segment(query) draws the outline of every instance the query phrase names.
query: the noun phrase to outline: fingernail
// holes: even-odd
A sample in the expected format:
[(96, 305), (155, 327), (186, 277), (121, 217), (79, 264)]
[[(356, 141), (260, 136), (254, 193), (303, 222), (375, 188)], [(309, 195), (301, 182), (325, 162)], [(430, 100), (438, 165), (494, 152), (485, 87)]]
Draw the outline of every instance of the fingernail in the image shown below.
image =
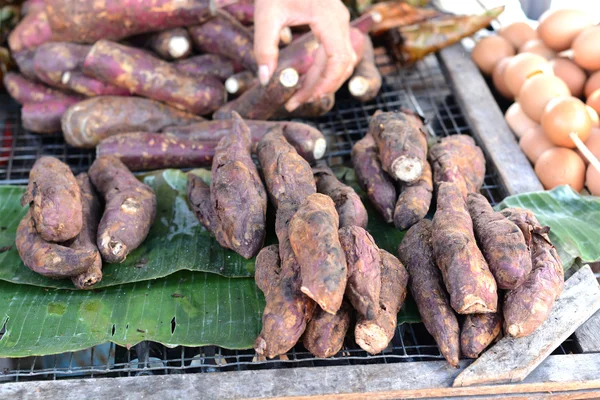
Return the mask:
[(258, 76), (260, 83), (264, 86), (268, 83), (270, 78), (269, 73), (269, 69), (267, 65), (260, 65), (258, 71)]
[(357, 61), (357, 56), (356, 52), (353, 51), (352, 54), (352, 64), (355, 64)]
[(292, 99), (286, 103), (285, 107), (288, 112), (293, 112), (300, 104), (297, 100), (293, 99)]

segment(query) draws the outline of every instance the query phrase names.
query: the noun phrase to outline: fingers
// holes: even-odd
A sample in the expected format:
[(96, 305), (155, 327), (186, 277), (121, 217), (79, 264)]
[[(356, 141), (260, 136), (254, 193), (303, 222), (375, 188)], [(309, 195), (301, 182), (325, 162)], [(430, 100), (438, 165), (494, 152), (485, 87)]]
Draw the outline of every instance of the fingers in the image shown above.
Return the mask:
[(280, 34), (284, 26), (285, 21), (276, 2), (265, 0), (256, 0), (255, 3), (254, 46), (254, 51), (259, 69), (259, 81), (264, 85), (269, 81), (276, 68), (279, 51)]
[(303, 77), (301, 87), (288, 101), (285, 106), (285, 107), (290, 113), (302, 104), (313, 100), (313, 88), (319, 81), (322, 73), (326, 66), (327, 58), (326, 54), (322, 46), (316, 51), (313, 64)]

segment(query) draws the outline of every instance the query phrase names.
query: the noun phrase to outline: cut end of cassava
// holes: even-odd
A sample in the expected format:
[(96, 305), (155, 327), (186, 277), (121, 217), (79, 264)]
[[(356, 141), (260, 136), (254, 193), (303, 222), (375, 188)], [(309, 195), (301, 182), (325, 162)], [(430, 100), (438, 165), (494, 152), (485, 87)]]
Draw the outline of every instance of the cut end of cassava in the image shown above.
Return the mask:
[(366, 321), (356, 325), (355, 332), (355, 341), (362, 349), (373, 355), (381, 352), (388, 346), (389, 342), (388, 336), (383, 328), (374, 322), (370, 321)]
[(279, 78), (280, 82), (284, 87), (289, 88), (295, 87), (298, 84), (299, 80), (299, 75), (297, 71), (293, 68), (286, 68), (280, 73), (280, 77)]
[(190, 44), (189, 40), (185, 37), (181, 36), (175, 36), (170, 39), (168, 46), (169, 55), (176, 59), (181, 57), (185, 55), (190, 49)]
[(301, 292), (303, 293), (313, 300), (319, 305), (322, 310), (330, 314), (334, 315), (337, 313), (338, 309), (333, 309), (330, 305), (323, 301), (319, 299), (314, 295), (310, 289), (304, 286), (301, 287)]
[(523, 336), (524, 336), (520, 325), (516, 324), (510, 324), (512, 325), (508, 325), (507, 329), (506, 329), (509, 336), (517, 338)]
[(372, 20), (376, 23), (380, 23), (383, 19), (382, 15), (379, 12), (375, 11), (370, 12)]
[(280, 33), (280, 41), (284, 44), (286, 45), (291, 43), (293, 38), (292, 32), (290, 28), (288, 27), (283, 27)]
[(69, 80), (70, 82), (71, 73), (68, 71), (64, 73), (63, 74), (61, 78), (61, 83), (64, 85), (68, 84)]
[(225, 88), (228, 93), (232, 94), (236, 94), (239, 90), (240, 86), (238, 81), (237, 78), (233, 77), (229, 77), (225, 82)]
[(315, 160), (319, 160), (320, 159), (325, 155), (327, 144), (325, 139), (324, 138), (320, 138), (315, 141), (313, 153)]
[(421, 159), (412, 157), (401, 156), (394, 161), (391, 166), (392, 170), (392, 175), (398, 180), (409, 183), (413, 182), (417, 180), (421, 177), (423, 170), (423, 162)]
[(349, 81), (348, 88), (351, 94), (356, 97), (362, 96), (366, 94), (369, 89), (369, 85), (368, 80), (361, 76), (355, 76)]

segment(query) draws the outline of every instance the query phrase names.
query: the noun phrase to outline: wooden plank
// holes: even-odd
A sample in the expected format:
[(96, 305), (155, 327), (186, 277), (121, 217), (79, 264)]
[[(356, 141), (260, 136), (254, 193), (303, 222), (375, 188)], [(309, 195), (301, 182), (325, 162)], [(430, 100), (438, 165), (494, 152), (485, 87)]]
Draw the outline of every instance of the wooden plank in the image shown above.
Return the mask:
[(496, 169), (501, 183), (509, 195), (544, 190), (529, 162), (519, 147), (516, 138), (506, 123), (503, 115), (480, 72), (472, 61), (469, 53), (459, 43), (443, 50), (439, 54), (440, 63), (450, 80), (456, 98), (466, 116), (474, 137), (485, 152), (488, 159)]
[(302, 368), (196, 374), (140, 376), (135, 377), (7, 383), (0, 385), (0, 398), (36, 399), (45, 398), (76, 399), (186, 399), (243, 399), (247, 398), (274, 399), (278, 398), (338, 400), (347, 399), (448, 398), (520, 398), (549, 398), (551, 393), (560, 398), (573, 398), (600, 397), (600, 355), (594, 354), (549, 356), (524, 382), (504, 385), (488, 385), (477, 387), (451, 387), (453, 379), (469, 365), (469, 361), (462, 361), (459, 369), (452, 369), (445, 361), (423, 362), (408, 362), (389, 364)]
[(579, 327), (575, 333), (575, 336), (579, 345), (584, 353), (591, 352), (600, 352), (600, 312), (598, 312), (593, 316), (580, 327)]
[(503, 338), (481, 356), (455, 379), (453, 386), (464, 386), (512, 382), (520, 382), (581, 325), (593, 315), (600, 307), (600, 287), (589, 266), (585, 266), (566, 281), (564, 290), (555, 303), (550, 314), (544, 323), (529, 336), (517, 339), (508, 337)]

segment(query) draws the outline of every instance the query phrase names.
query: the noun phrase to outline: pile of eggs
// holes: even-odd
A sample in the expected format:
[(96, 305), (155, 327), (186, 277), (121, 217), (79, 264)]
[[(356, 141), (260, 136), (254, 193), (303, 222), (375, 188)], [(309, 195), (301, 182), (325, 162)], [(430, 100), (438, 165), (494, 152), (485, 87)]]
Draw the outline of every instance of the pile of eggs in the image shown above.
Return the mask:
[(586, 13), (573, 10), (559, 10), (548, 12), (542, 16), (536, 29), (523, 22), (514, 23), (499, 30), (497, 36), (488, 36), (478, 42), (472, 52), (472, 58), (484, 74), (490, 77), (498, 93), (507, 98), (515, 101), (507, 110), (505, 116), (507, 122), (519, 140), (520, 147), (533, 165), (538, 178), (546, 189), (567, 184), (579, 192), (586, 186), (593, 195), (600, 196), (600, 173), (579, 152), (570, 136), (571, 132), (577, 134), (595, 156), (600, 159), (600, 26), (596, 26)]

